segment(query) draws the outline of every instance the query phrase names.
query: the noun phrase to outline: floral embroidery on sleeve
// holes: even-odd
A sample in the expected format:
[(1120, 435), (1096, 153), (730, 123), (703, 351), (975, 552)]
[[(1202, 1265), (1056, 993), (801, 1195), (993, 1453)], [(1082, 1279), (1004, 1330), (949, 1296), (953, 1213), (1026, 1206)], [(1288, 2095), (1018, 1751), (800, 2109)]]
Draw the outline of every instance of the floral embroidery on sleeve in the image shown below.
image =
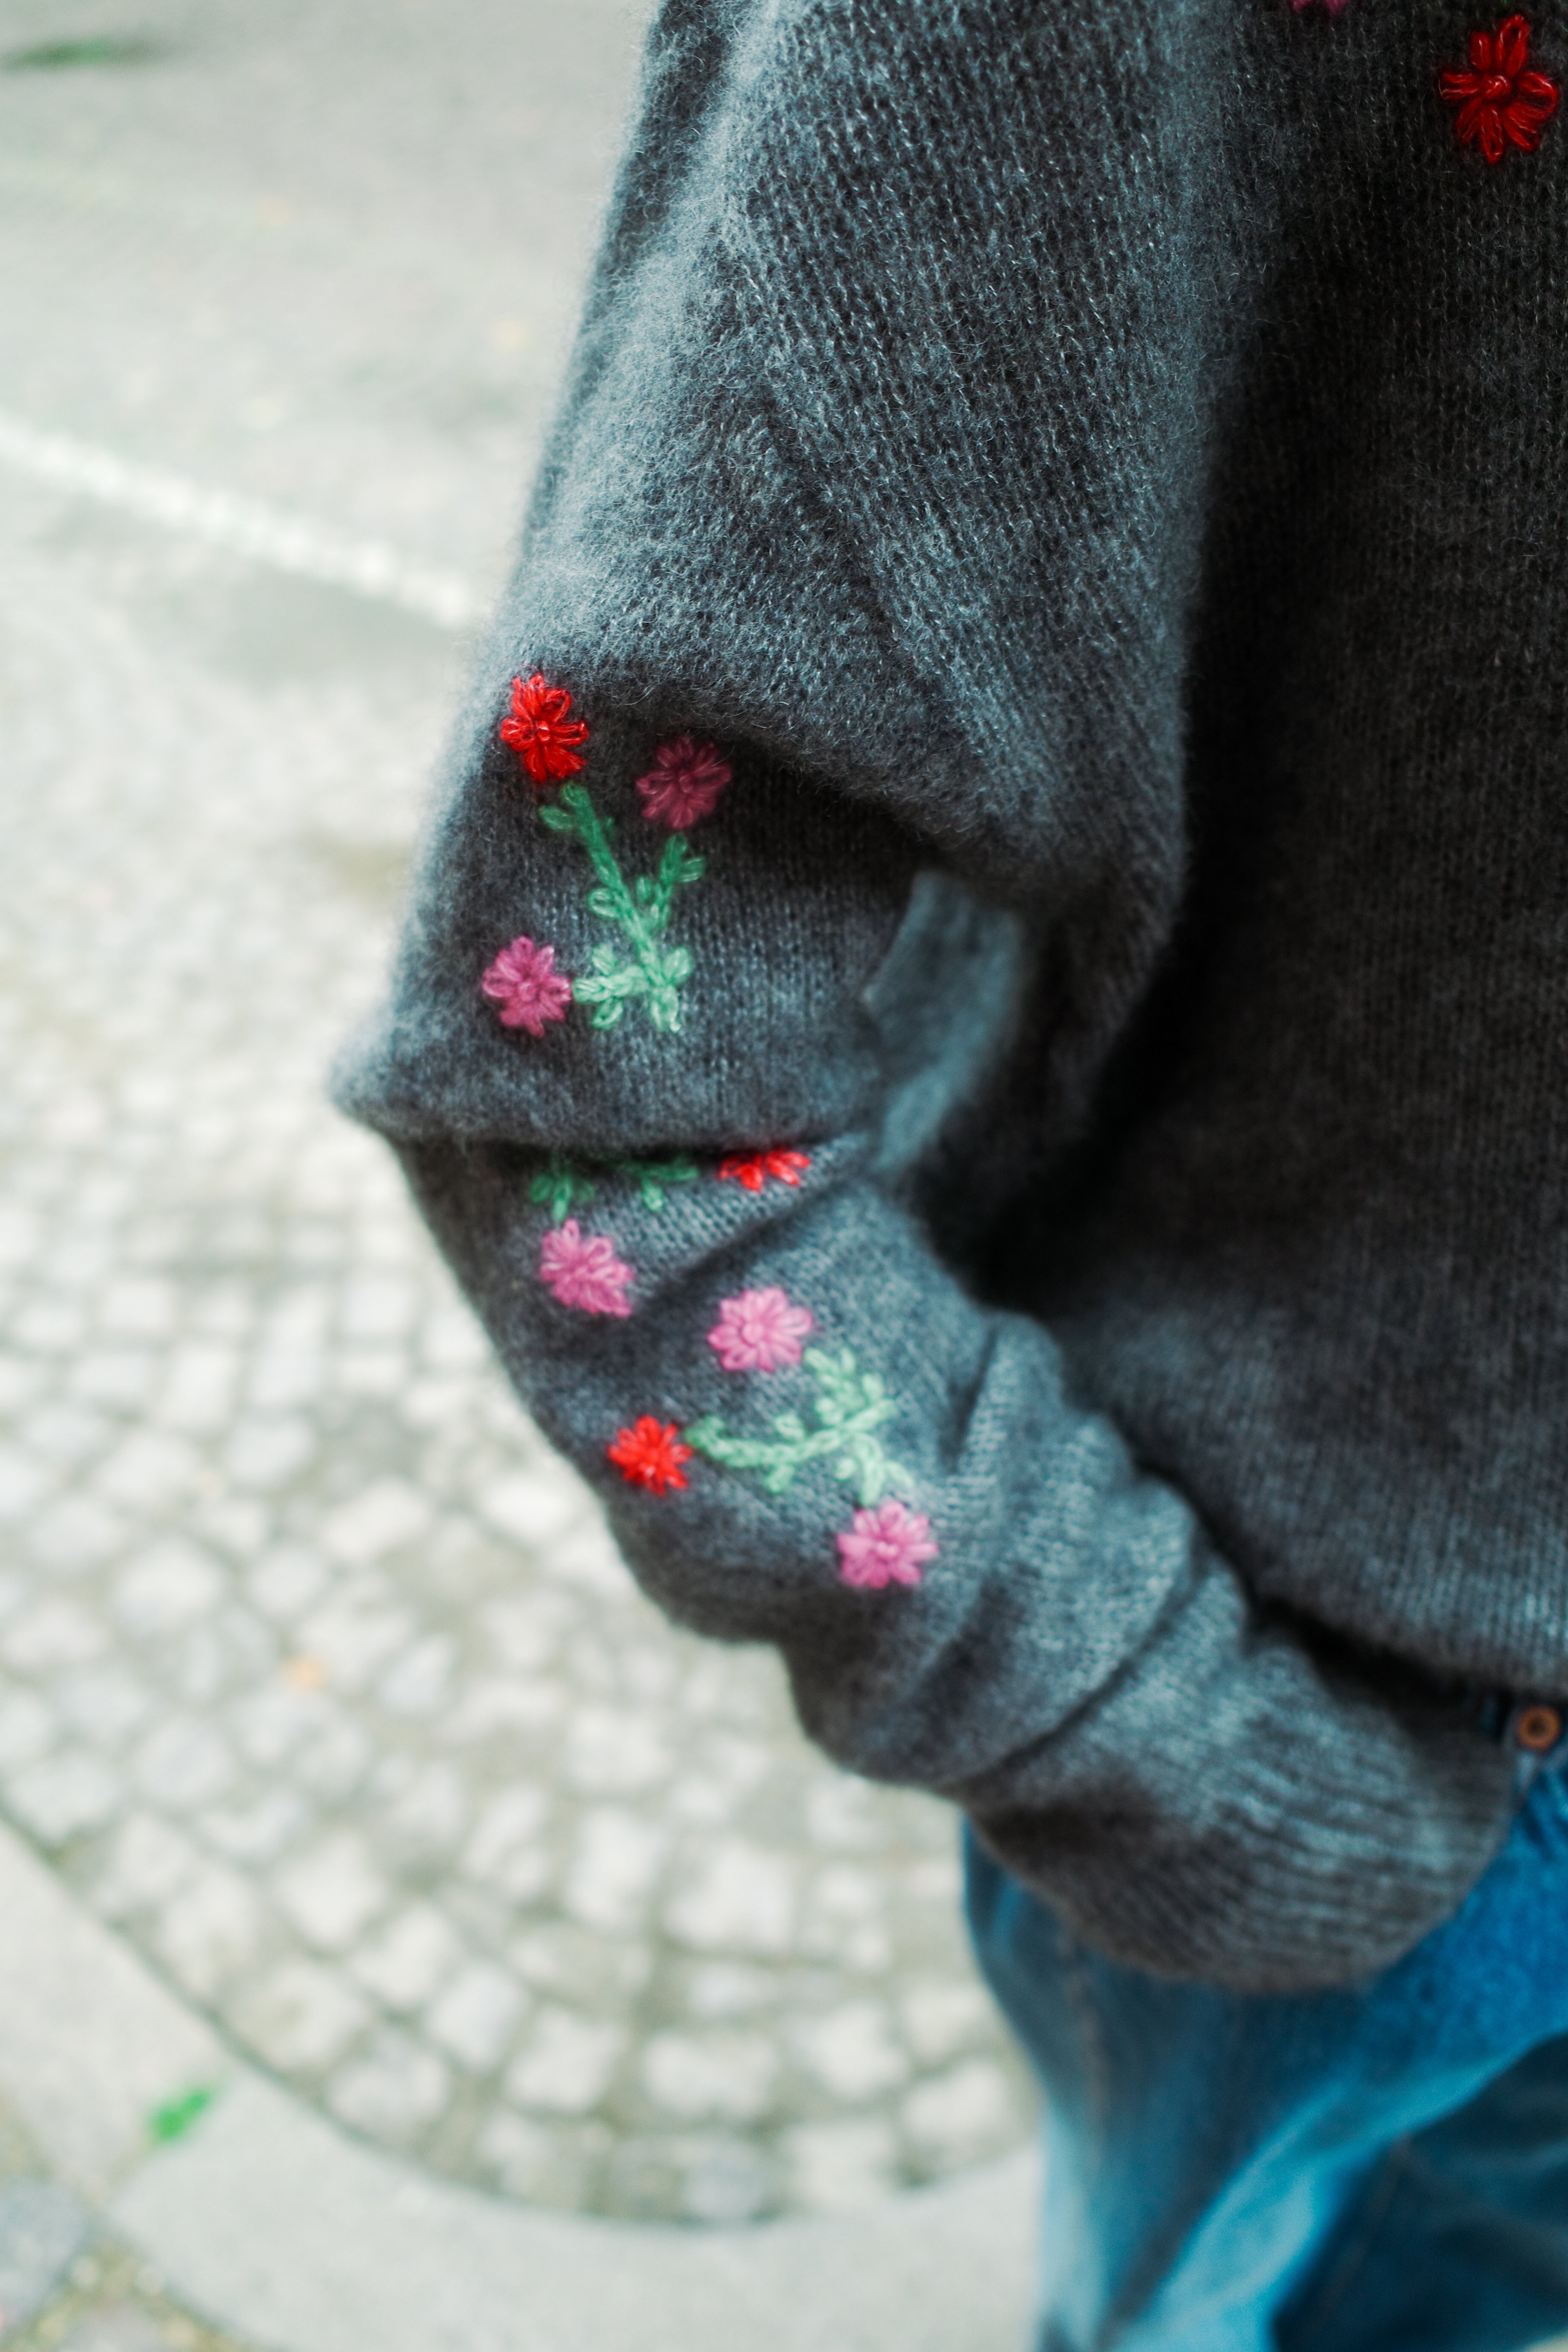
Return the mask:
[(559, 782), (581, 771), (585, 762), (575, 748), (588, 739), (588, 724), (571, 716), (573, 698), (568, 689), (552, 686), (537, 669), (526, 682), (519, 677), (512, 680), (510, 710), (499, 727), (501, 740), (517, 751), (536, 787)]
[(896, 1500), (889, 1500), (876, 1509), (861, 1508), (855, 1512), (850, 1528), (835, 1538), (841, 1558), (841, 1580), (856, 1586), (880, 1590), (891, 1582), (913, 1588), (921, 1582), (921, 1565), (939, 1556), (939, 1547), (931, 1538), (930, 1519)]
[(722, 1160), (716, 1173), (721, 1181), (736, 1181), (748, 1192), (762, 1192), (768, 1178), (796, 1188), (812, 1163), (808, 1155), (794, 1150), (770, 1149), (752, 1155), (734, 1155)]
[[(599, 1164), (596, 1172), (602, 1178), (621, 1178), (635, 1184), (642, 1206), (654, 1211), (662, 1210), (672, 1189), (696, 1181), (699, 1172), (695, 1162), (683, 1157), (666, 1161), (618, 1160)], [(576, 1205), (595, 1198), (599, 1185), (584, 1169), (556, 1157), (530, 1179), (529, 1201), (550, 1210), (553, 1223), (560, 1224)]]
[[(668, 834), (653, 873), (626, 874), (616, 856), (612, 820), (601, 814), (577, 775), (586, 763), (578, 748), (589, 739), (588, 722), (574, 716), (572, 693), (536, 672), (512, 680), (510, 707), (500, 725), (500, 739), (517, 752), (535, 789), (541, 818), (550, 829), (578, 843), (595, 877), (585, 897), (589, 912), (619, 936), (594, 947), (586, 973), (552, 977), (569, 994), (542, 1019), (560, 1018), (572, 996), (591, 1009), (592, 1026), (605, 1030), (619, 1024), (632, 1004), (641, 1003), (654, 1029), (668, 1035), (682, 1029), (682, 990), (693, 969), (690, 950), (667, 939), (679, 893), (700, 880), (707, 860), (692, 851), (685, 835), (711, 813), (733, 777), (731, 765), (713, 742), (680, 733), (657, 747), (650, 770), (635, 781), (643, 816)], [(537, 1034), (531, 1020), (520, 1013), (514, 1023)], [(543, 797), (559, 785), (559, 799)]]
[(552, 946), (538, 944), (527, 937), (519, 937), (504, 947), (481, 976), (481, 992), (497, 1004), (500, 1022), (504, 1026), (523, 1028), (535, 1038), (542, 1037), (546, 1024), (563, 1020), (574, 992), (570, 980), (554, 971), (554, 951)]
[(683, 1444), (676, 1423), (660, 1423), (654, 1416), (645, 1415), (619, 1433), (607, 1450), (608, 1457), (629, 1482), (658, 1495), (688, 1486), (682, 1465), (691, 1458), (691, 1449)]
[(712, 1461), (731, 1469), (760, 1471), (764, 1492), (783, 1494), (809, 1463), (825, 1461), (837, 1479), (854, 1482), (862, 1506), (876, 1504), (889, 1483), (910, 1484), (910, 1475), (887, 1455), (876, 1433), (898, 1410), (878, 1373), (861, 1370), (852, 1351), (847, 1349), (833, 1356), (822, 1349), (806, 1349), (803, 1362), (814, 1383), (811, 1425), (792, 1411), (774, 1417), (771, 1437), (749, 1437), (731, 1432), (721, 1416), (709, 1414), (682, 1432), (686, 1443)]
[(1560, 86), (1545, 73), (1527, 68), (1532, 30), (1523, 16), (1514, 15), (1500, 24), (1494, 34), (1479, 29), (1471, 34), (1468, 46), (1469, 71), (1446, 70), (1439, 76), (1439, 91), (1444, 102), (1458, 109), (1455, 127), (1459, 144), (1479, 143), (1489, 165), (1500, 163), (1510, 145), (1527, 153), (1537, 149), (1542, 131), (1560, 103)]
[(660, 745), (655, 752), (653, 768), (635, 782), (647, 818), (681, 831), (711, 814), (732, 775), (731, 767), (710, 740), (699, 743), (689, 734), (682, 734)]
[(727, 1370), (756, 1370), (767, 1372), (800, 1362), (803, 1340), (815, 1328), (810, 1310), (793, 1305), (782, 1288), (769, 1287), (742, 1293), (721, 1302), (718, 1323), (708, 1334), (709, 1343)]
[(812, 1382), (811, 1421), (793, 1410), (775, 1415), (765, 1437), (735, 1433), (720, 1415), (709, 1414), (683, 1428), (646, 1414), (619, 1431), (605, 1452), (626, 1482), (658, 1496), (688, 1486), (683, 1465), (696, 1454), (731, 1472), (757, 1474), (764, 1494), (783, 1495), (805, 1467), (820, 1461), (840, 1482), (853, 1482), (858, 1508), (835, 1538), (842, 1583), (868, 1590), (920, 1586), (923, 1564), (940, 1556), (928, 1517), (885, 1495), (888, 1486), (912, 1486), (911, 1475), (886, 1453), (878, 1433), (899, 1409), (879, 1374), (861, 1370), (851, 1349), (801, 1349), (816, 1318), (774, 1286), (724, 1298), (708, 1339), (727, 1371), (768, 1373), (802, 1362)]
[(559, 1302), (590, 1314), (625, 1318), (632, 1312), (626, 1292), (635, 1277), (633, 1268), (616, 1257), (613, 1242), (606, 1235), (584, 1236), (574, 1218), (545, 1232), (541, 1244), (539, 1268), (541, 1278)]

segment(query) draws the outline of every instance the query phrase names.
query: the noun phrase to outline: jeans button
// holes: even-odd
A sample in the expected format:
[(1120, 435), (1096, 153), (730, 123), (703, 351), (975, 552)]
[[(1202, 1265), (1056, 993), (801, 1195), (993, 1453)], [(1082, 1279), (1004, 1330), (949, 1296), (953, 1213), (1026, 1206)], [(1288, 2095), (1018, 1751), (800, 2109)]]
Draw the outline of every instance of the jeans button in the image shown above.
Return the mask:
[(1563, 1736), (1563, 1716), (1557, 1707), (1542, 1703), (1531, 1703), (1521, 1708), (1514, 1721), (1514, 1739), (1520, 1748), (1532, 1754), (1542, 1755), (1554, 1748)]

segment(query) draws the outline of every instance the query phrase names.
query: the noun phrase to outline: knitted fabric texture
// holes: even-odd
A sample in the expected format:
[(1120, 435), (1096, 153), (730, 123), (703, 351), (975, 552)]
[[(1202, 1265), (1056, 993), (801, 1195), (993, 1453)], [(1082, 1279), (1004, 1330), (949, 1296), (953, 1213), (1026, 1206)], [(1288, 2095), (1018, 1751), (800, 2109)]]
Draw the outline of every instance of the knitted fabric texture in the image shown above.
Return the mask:
[[(1568, 1001), (1568, 348), (1549, 291), (1568, 273), (1567, 138), (1486, 164), (1440, 90), (1475, 26), (1388, 0), (1331, 12), (1235, 0), (1063, 10), (1012, 0), (668, 0), (650, 37), (640, 113), (516, 572), (450, 755), (388, 1002), (343, 1058), (340, 1099), (388, 1136), (530, 1409), (605, 1496), (627, 1561), (674, 1616), (719, 1636), (780, 1646), (808, 1730), (856, 1770), (944, 1792), (1084, 1936), (1147, 1968), (1259, 1988), (1325, 1983), (1387, 1963), (1462, 1899), (1507, 1822), (1510, 1761), (1466, 1717), (1462, 1684), (1568, 1696), (1568, 1107), (1562, 1009)], [(520, 1035), (475, 986), (506, 940), (548, 941), (580, 1000), (607, 934), (629, 993)], [(1568, 18), (1542, 16), (1521, 72), (1562, 78)], [(811, 1342), (791, 1364), (776, 1311), (723, 1306), (776, 1295), (810, 1310)], [(689, 814), (707, 867), (699, 888), (658, 888)], [(632, 909), (591, 898), (587, 809)], [(651, 1206), (616, 1168), (695, 1164)], [(736, 1330), (776, 1368), (728, 1370), (712, 1332)]]

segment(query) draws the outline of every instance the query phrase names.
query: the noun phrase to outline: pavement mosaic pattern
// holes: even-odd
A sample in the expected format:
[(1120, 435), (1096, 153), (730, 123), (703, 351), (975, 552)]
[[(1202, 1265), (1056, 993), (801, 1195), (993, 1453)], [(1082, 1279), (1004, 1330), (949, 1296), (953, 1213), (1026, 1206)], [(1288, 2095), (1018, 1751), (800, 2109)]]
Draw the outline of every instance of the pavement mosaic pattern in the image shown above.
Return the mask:
[(631, 1587), (587, 1495), (528, 1428), (416, 1223), (382, 1147), (338, 1121), (320, 1092), (327, 1052), (376, 983), (424, 779), (452, 690), (451, 648), (424, 625), (333, 591), (277, 578), (14, 480), (5, 494), (0, 691), (9, 856), (0, 884), (0, 1805), (79, 1892), (244, 2048), (355, 2130), (448, 2174), (536, 2202), (626, 2216), (726, 2223), (784, 2210), (841, 2210), (1010, 2147), (1027, 2129), (1029, 2097), (962, 1948), (950, 1813), (841, 1777), (800, 1741), (771, 1656), (709, 1649), (668, 1629)]
[[(1031, 2101), (961, 1945), (951, 1815), (839, 1777), (799, 1739), (771, 1657), (708, 1650), (670, 1631), (635, 1593), (587, 1496), (524, 1422), (408, 1208), (389, 1157), (324, 1104), (322, 1065), (377, 985), (425, 782), (464, 668), (450, 635), (405, 609), (288, 573), (290, 514), (311, 548), (384, 542), (484, 595), (502, 567), (617, 140), (642, 10), (626, 0), (148, 0), (131, 26), (107, 2), (85, 34), (65, 0), (14, 0), (0, 52), (0, 415), (16, 425), (0, 456), (0, 1811), (232, 2041), (353, 2129), (451, 2176), (563, 2209), (715, 2222), (856, 2205), (1016, 2145)], [(215, 490), (280, 513), (270, 565), (226, 554)], [(26, 477), (38, 432), (112, 460), (71, 487)], [(199, 488), (142, 497), (151, 468)]]

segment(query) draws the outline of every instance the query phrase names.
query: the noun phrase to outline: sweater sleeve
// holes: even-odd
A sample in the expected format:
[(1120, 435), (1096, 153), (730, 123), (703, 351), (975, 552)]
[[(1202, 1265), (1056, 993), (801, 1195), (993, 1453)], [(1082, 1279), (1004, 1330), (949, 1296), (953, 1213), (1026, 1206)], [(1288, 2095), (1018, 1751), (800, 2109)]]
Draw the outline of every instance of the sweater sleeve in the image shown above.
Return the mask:
[[(794, 87), (766, 82), (756, 45), (791, 9), (670, 9), (650, 51), (647, 101), (514, 583), (490, 637), (427, 834), (388, 1002), (342, 1058), (338, 1098), (398, 1148), (421, 1205), (539, 1423), (600, 1490), (632, 1570), (669, 1613), (710, 1634), (779, 1646), (809, 1733), (856, 1771), (935, 1790), (965, 1808), (995, 1852), (1101, 1947), (1142, 1967), (1260, 1989), (1322, 1984), (1388, 1962), (1456, 1905), (1495, 1849), (1507, 1809), (1507, 1761), (1438, 1694), (1368, 1673), (1253, 1600), (1181, 1494), (1135, 1463), (1114, 1426), (1075, 1399), (1049, 1331), (977, 1303), (934, 1252), (900, 1181), (911, 1129), (929, 1135), (994, 1045), (1018, 993), (1007, 975), (1047, 955), (1117, 966), (1096, 997), (1102, 1012), (1148, 949), (1104, 949), (1104, 875), (1131, 869), (1152, 938), (1178, 865), (1150, 795), (1100, 787), (1089, 817), (1066, 782), (1026, 794), (1028, 850), (1011, 877), (996, 797), (973, 785), (972, 731), (911, 637), (898, 546), (842, 528), (843, 501), (778, 402), (770, 278), (790, 257), (757, 242), (764, 136)], [(1007, 909), (968, 918), (960, 884)]]

